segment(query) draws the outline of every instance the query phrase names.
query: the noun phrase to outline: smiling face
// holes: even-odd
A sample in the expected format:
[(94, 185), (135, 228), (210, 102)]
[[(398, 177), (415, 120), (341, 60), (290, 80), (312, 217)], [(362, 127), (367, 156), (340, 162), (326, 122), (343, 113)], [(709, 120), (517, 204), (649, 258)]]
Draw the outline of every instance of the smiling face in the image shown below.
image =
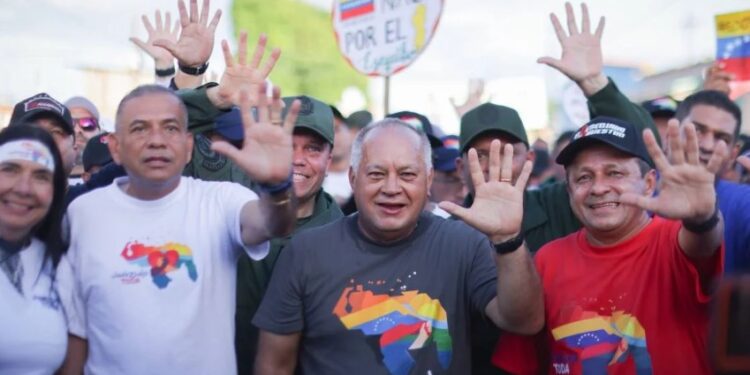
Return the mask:
[(627, 238), (636, 233), (648, 222), (647, 212), (637, 207), (618, 203), (622, 193), (634, 193), (648, 197), (653, 193), (656, 182), (655, 173), (652, 169), (643, 177), (637, 158), (625, 154), (609, 146), (601, 145), (593, 145), (579, 152), (571, 164), (566, 167), (571, 208), (586, 229), (588, 235), (595, 243), (612, 244)]
[(323, 138), (311, 131), (303, 128), (299, 128), (294, 130), (293, 139), (293, 174), (295, 195), (299, 202), (300, 206), (307, 204), (314, 204), (314, 198), (321, 187), (325, 178), (327, 169), (331, 161), (331, 146)]
[(114, 161), (123, 166), (129, 174), (131, 185), (144, 186), (157, 186), (161, 190), (167, 190), (177, 186), (183, 169), (190, 158), (193, 142), (193, 138), (187, 130), (184, 113), (177, 97), (164, 93), (148, 93), (130, 99), (122, 105), (118, 113), (116, 131), (109, 139), (109, 145)]
[(41, 164), (25, 160), (8, 160), (0, 163), (0, 237), (10, 241), (22, 238), (37, 224), (42, 221), (49, 210), (53, 199), (53, 173)]
[(359, 210), (359, 225), (365, 235), (375, 241), (382, 243), (394, 242), (405, 238), (415, 229), (421, 212), (427, 201), (427, 195), (432, 179), (432, 170), (425, 165), (423, 147), (427, 147), (413, 130), (396, 127), (386, 127), (371, 130), (366, 136), (362, 146), (362, 154), (359, 165), (352, 165), (350, 172), (350, 181), (353, 188), (355, 201)]

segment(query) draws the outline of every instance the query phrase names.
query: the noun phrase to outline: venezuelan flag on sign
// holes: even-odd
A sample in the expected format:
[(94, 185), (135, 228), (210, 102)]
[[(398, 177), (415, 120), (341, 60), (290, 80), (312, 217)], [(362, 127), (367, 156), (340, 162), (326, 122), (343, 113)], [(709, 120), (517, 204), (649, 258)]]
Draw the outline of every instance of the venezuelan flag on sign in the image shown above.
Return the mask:
[(750, 80), (750, 10), (740, 12), (718, 15), (715, 17), (717, 34), (717, 46), (716, 59), (723, 64), (725, 70), (735, 75), (735, 80), (740, 81)]
[(374, 0), (342, 0), (339, 2), (340, 20), (343, 21), (355, 17), (374, 12)]

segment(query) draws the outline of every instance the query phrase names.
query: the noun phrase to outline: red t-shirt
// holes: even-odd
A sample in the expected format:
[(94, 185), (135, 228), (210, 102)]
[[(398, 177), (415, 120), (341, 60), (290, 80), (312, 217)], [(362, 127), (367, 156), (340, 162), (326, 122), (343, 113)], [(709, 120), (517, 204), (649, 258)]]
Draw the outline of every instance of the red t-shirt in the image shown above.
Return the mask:
[(707, 346), (710, 297), (703, 289), (696, 266), (707, 269), (707, 275), (720, 276), (723, 265), (723, 245), (712, 258), (697, 264), (686, 256), (677, 243), (681, 222), (655, 218), (638, 235), (616, 246), (604, 248), (591, 246), (586, 240), (585, 229), (547, 244), (536, 255), (535, 262), (544, 287), (546, 329), (536, 338), (506, 335), (501, 338), (493, 358), (493, 363), (514, 373), (529, 374), (538, 372), (538, 362), (549, 367), (549, 374), (710, 374)]

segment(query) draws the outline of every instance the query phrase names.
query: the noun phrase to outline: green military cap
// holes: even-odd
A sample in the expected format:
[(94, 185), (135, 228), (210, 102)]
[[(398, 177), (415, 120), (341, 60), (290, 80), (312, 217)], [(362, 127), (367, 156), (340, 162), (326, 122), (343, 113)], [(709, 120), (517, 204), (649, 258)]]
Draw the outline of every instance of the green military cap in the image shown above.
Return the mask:
[(294, 100), (299, 100), (301, 104), (300, 110), (295, 124), (295, 128), (304, 128), (309, 129), (319, 135), (333, 146), (334, 141), (333, 112), (329, 105), (308, 96), (302, 95), (303, 96), (289, 97), (282, 98), (286, 106), (281, 116), (286, 117), (287, 112)]
[(366, 126), (373, 121), (373, 116), (369, 111), (365, 110), (360, 110), (351, 114), (346, 120), (346, 122), (350, 128), (354, 128), (358, 130), (362, 129)]
[(522, 142), (528, 147), (529, 143), (527, 137), (524, 126), (517, 111), (511, 108), (490, 103), (484, 103), (466, 113), (461, 117), (460, 133), (460, 152), (464, 153), (473, 140), (484, 133), (492, 131), (498, 131), (506, 134)]

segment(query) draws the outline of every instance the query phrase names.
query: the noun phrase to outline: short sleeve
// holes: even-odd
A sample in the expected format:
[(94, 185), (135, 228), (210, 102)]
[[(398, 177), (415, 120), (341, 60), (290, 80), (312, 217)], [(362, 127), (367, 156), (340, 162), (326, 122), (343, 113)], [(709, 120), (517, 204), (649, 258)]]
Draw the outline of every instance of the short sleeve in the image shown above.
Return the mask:
[(87, 339), (86, 320), (86, 313), (84, 301), (73, 263), (68, 254), (65, 254), (61, 259), (57, 267), (56, 276), (56, 285), (67, 323), (69, 333), (84, 339)]
[(293, 239), (281, 253), (275, 267), (267, 290), (252, 323), (260, 329), (279, 334), (289, 334), (302, 331), (304, 327), (304, 307), (303, 303), (304, 289), (304, 262), (302, 249), (298, 248)]
[(493, 256), (494, 250), (490, 244), (489, 239), (484, 238), (476, 242), (476, 247), (472, 253), (474, 257), (470, 260), (471, 266), (468, 275), (468, 280), (467, 287), (472, 307), (483, 315), (488, 304), (496, 295), (497, 271)]
[(241, 223), (242, 209), (248, 202), (258, 200), (257, 194), (251, 190), (239, 184), (235, 183), (224, 182), (222, 188), (218, 193), (223, 201), (226, 215), (226, 219), (231, 237), (236, 245), (244, 250), (251, 259), (256, 260), (262, 259), (269, 253), (270, 245), (268, 241), (256, 245), (246, 246), (243, 244)]

